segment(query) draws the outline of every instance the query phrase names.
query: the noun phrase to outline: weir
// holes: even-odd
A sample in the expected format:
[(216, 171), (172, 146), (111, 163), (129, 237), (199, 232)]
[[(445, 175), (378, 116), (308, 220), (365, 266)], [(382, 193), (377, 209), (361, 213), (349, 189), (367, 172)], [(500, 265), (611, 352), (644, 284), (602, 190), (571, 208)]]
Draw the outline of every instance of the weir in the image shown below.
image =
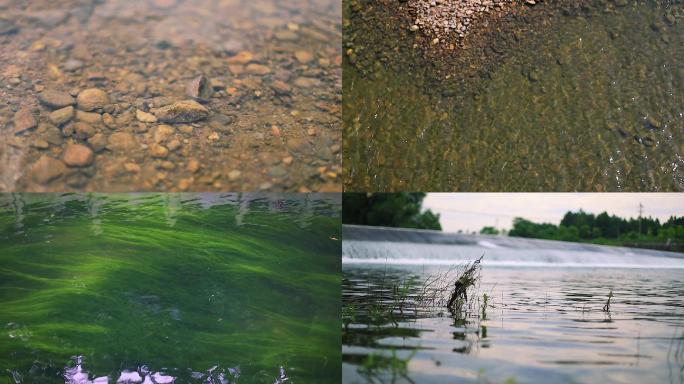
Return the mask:
[(471, 235), (425, 230), (405, 229), (343, 225), (343, 263), (429, 265), (447, 265), (460, 264), (477, 258), (484, 254), (483, 264), (491, 266), (548, 266), (593, 267), (654, 268), (684, 268), (684, 254), (664, 251), (534, 239), (484, 235)]

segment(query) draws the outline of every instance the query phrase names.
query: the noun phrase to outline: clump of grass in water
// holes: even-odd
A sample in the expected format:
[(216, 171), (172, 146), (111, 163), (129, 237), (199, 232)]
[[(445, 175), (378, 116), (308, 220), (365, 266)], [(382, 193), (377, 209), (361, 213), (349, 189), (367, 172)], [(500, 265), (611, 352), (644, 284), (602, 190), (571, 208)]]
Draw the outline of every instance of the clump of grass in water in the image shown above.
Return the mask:
[(610, 307), (611, 299), (613, 296), (612, 288), (609, 293), (607, 301), (603, 308), (603, 311), (606, 312), (610, 312)]
[(475, 286), (475, 285), (479, 280), (481, 268), (480, 263), (483, 257), (482, 255), (480, 258), (466, 265), (459, 277), (456, 280), (448, 302), (446, 308), (452, 312), (461, 312), (464, 305), (468, 302), (467, 293), (470, 288)]

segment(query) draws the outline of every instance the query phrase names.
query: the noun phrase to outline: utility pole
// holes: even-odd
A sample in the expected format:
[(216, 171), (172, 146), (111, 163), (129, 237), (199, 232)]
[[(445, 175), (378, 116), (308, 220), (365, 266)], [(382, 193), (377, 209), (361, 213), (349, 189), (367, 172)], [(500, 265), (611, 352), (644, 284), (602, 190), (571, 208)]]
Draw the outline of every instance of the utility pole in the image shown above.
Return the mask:
[(639, 238), (641, 235), (641, 220), (642, 218), (643, 206), (641, 202), (639, 204), (639, 219), (638, 223), (639, 233)]

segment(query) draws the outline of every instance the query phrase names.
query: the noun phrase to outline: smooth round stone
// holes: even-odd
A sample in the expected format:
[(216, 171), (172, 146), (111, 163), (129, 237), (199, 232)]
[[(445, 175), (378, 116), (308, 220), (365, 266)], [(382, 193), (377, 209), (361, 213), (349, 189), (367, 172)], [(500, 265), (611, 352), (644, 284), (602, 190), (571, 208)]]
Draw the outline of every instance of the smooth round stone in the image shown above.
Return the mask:
[(74, 110), (72, 106), (67, 106), (67, 107), (56, 110), (52, 112), (48, 115), (48, 119), (56, 126), (61, 126), (72, 120), (74, 116)]
[(92, 89), (87, 89), (79, 93), (77, 97), (78, 109), (88, 112), (103, 108), (109, 103), (109, 98), (107, 94), (103, 91), (99, 89), (95, 88), (90, 88)]
[(38, 99), (40, 103), (44, 105), (53, 109), (57, 109), (66, 107), (74, 104), (75, 100), (71, 95), (65, 92), (53, 90), (46, 90), (38, 95)]
[(63, 161), (69, 166), (76, 167), (84, 167), (89, 165), (93, 162), (94, 158), (94, 153), (91, 149), (86, 146), (79, 144), (70, 144), (66, 149), (63, 157)]

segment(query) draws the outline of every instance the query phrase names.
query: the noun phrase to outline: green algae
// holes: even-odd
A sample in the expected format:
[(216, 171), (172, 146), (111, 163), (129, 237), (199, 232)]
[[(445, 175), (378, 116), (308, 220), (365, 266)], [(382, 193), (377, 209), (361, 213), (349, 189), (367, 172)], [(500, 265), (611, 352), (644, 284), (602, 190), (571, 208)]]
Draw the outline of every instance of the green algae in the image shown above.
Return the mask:
[(0, 194), (0, 352), (0, 367), (35, 382), (64, 382), (60, 375), (72, 356), (84, 356), (84, 368), (96, 376), (108, 375), (114, 381), (123, 370), (136, 370), (141, 364), (176, 377), (183, 382), (192, 382), (191, 372), (204, 372), (217, 365), (224, 368), (239, 366), (242, 374), (239, 382), (272, 383), (282, 365), (292, 381), (328, 383), (340, 382), (339, 298), (340, 294), (340, 204), (334, 195), (95, 195), (56, 195)]

